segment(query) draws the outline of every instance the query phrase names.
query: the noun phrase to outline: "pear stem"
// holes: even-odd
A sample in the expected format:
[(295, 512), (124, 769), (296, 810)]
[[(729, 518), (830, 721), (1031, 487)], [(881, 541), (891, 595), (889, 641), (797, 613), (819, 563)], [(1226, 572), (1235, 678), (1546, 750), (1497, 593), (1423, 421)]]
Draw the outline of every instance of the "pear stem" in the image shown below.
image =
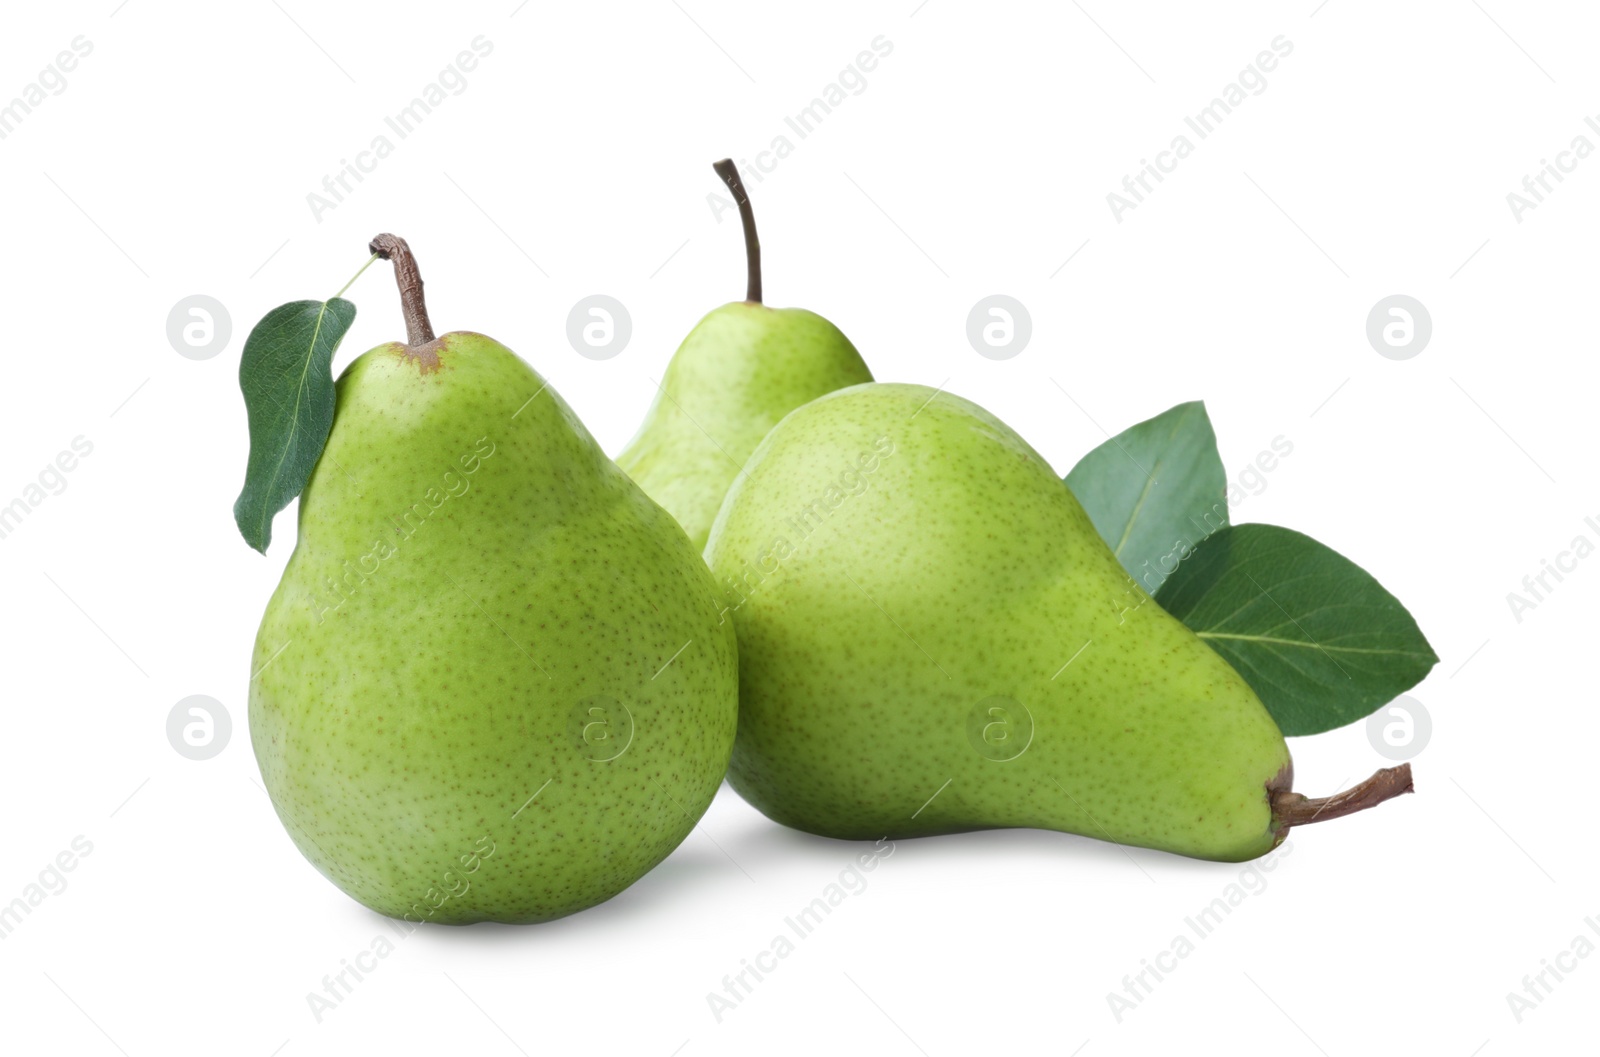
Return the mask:
[(1329, 797), (1315, 799), (1287, 790), (1274, 790), (1270, 796), (1275, 830), (1282, 832), (1294, 826), (1329, 820), (1364, 810), (1400, 795), (1414, 792), (1410, 763), (1404, 763), (1396, 767), (1381, 769), (1354, 787)]
[(392, 234), (384, 233), (374, 237), (368, 246), (371, 252), (393, 263), (408, 334), (408, 344), (414, 349), (436, 339), (427, 312), (423, 291), (423, 281), (415, 258), (405, 240)]
[(734, 196), (738, 206), (742, 223), (747, 255), (747, 302), (762, 304), (762, 282), (760, 258), (760, 247), (752, 207), (736, 167), (730, 158), (714, 162), (713, 169), (725, 182)]

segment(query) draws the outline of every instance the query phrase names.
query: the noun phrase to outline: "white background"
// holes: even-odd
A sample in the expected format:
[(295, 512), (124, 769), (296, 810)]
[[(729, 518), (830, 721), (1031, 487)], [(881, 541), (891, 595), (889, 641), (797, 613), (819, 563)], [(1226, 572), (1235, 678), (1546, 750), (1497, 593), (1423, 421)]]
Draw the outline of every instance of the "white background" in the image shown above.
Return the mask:
[[(94, 849), (0, 944), (5, 1049), (83, 1053), (927, 1053), (1553, 1053), (1592, 1049), (1600, 956), (1584, 960), (1518, 1023), (1506, 1000), (1600, 915), (1590, 813), (1596, 738), (1593, 630), (1600, 560), (1584, 562), (1518, 622), (1505, 597), (1600, 516), (1592, 460), (1598, 161), (1584, 161), (1519, 221), (1506, 198), (1600, 113), (1594, 14), (1576, 5), (1452, 2), (1114, 6), (1110, 4), (648, 1), (623, 5), (100, 2), (9, 7), (0, 36), (0, 101), (17, 94), (81, 34), (94, 50), (0, 145), (0, 304), (7, 332), (0, 504), (11, 502), (80, 434), (94, 449), (0, 546), (5, 621), (0, 904), (17, 897), (80, 834)], [(436, 327), (488, 332), (544, 372), (612, 453), (630, 437), (675, 346), (705, 311), (744, 292), (738, 224), (708, 207), (716, 157), (753, 158), (784, 133), (794, 150), (751, 188), (764, 240), (768, 303), (812, 307), (841, 325), (881, 378), (947, 386), (1014, 424), (1061, 472), (1111, 433), (1184, 400), (1205, 398), (1233, 478), (1280, 435), (1294, 448), (1232, 515), (1308, 531), (1368, 569), (1409, 606), (1443, 660), (1411, 696), (1432, 715), (1433, 736), (1414, 758), (1418, 795), (1293, 836), (1291, 855), (1120, 1024), (1106, 1000), (1245, 870), (1050, 833), (1009, 831), (906, 842), (720, 1024), (706, 1002), (861, 850), (777, 828), (725, 789), (698, 829), (664, 865), (608, 904), (543, 927), (423, 928), (318, 1023), (305, 998), (388, 927), (319, 877), (289, 842), (260, 787), (245, 724), (254, 626), (293, 546), (292, 510), (265, 559), (241, 542), (230, 517), (248, 451), (237, 358), (251, 324), (279, 302), (331, 295), (359, 268), (377, 231), (403, 234), (419, 255)], [(1105, 198), (1282, 34), (1294, 51), (1138, 208), (1114, 218)], [(480, 34), (493, 53), (338, 206), (315, 217), (306, 200)], [(1292, 744), (1301, 790), (1327, 794), (1386, 763), (1361, 724)], [(620, 298), (634, 321), (629, 347), (606, 362), (580, 357), (565, 338), (568, 310), (594, 292)], [(214, 696), (233, 718), (232, 740), (214, 760), (186, 760), (167, 743), (167, 713), (191, 694)], [(1033, 338), (1012, 360), (984, 359), (966, 340), (968, 310), (998, 292), (1029, 307)], [(1399, 292), (1428, 307), (1434, 337), (1415, 359), (1380, 357), (1364, 334), (1370, 308)], [(334, 365), (404, 333), (389, 267), (378, 265), (349, 292), (362, 311)], [(225, 304), (233, 337), (214, 359), (183, 358), (166, 338), (168, 311), (194, 293)], [(894, 49), (808, 138), (785, 125), (881, 35)]]

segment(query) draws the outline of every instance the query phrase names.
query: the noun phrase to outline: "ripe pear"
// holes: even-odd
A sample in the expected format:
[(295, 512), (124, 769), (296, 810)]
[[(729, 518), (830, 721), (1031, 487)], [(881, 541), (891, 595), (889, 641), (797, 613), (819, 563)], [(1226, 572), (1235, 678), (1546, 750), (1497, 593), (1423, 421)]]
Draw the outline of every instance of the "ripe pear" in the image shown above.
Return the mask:
[(332, 432), (300, 501), (298, 543), (263, 618), (254, 653), (249, 712), (252, 741), (267, 791), (294, 843), (335, 885), (376, 912), (411, 920), (450, 923), (543, 921), (584, 909), (624, 890), (674, 850), (701, 817), (723, 779), (736, 721), (736, 646), (706, 567), (680, 527), (609, 460), (565, 402), (522, 360), (491, 338), (464, 330), (433, 337), (411, 253), (400, 239), (380, 235), (372, 249), (395, 260), (410, 332), (408, 341), (380, 345), (355, 360), (339, 379)]
[(1046, 828), (1216, 860), (1239, 861), (1262, 855), (1282, 840), (1289, 826), (1354, 811), (1410, 788), (1409, 770), (1383, 772), (1344, 796), (1314, 802), (1289, 791), (1292, 766), (1284, 738), (1251, 688), (1216, 654), (1129, 578), (1060, 477), (1020, 436), (984, 409), (959, 397), (912, 384), (866, 384), (831, 393), (789, 414), (760, 444), (718, 515), (704, 556), (723, 589), (740, 642), (740, 719), (729, 777), (735, 790), (780, 824), (840, 839), (907, 837), (1005, 826)]
[(739, 205), (746, 240), (748, 279), (747, 299), (715, 308), (696, 325), (673, 356), (638, 432), (616, 459), (619, 465), (684, 527), (694, 545), (702, 548), (724, 495), (763, 436), (791, 410), (829, 391), (873, 380), (869, 370), (847, 337), (827, 319), (804, 309), (767, 307), (762, 301), (760, 250), (751, 206), (733, 163), (725, 159), (713, 166), (729, 185)]

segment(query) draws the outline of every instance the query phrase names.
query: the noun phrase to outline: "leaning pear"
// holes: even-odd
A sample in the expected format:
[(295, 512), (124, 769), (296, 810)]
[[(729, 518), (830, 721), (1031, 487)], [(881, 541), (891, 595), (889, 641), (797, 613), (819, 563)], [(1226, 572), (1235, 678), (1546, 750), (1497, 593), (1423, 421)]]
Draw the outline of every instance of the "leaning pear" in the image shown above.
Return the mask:
[(741, 714), (729, 782), (752, 804), (778, 822), (832, 838), (875, 839), (1005, 827), (1041, 827), (1215, 860), (1247, 860), (1269, 851), (1295, 824), (1345, 814), (1410, 788), (1409, 770), (1383, 772), (1342, 796), (1314, 802), (1289, 791), (1292, 763), (1284, 739), (1253, 691), (1215, 652), (1153, 602), (1120, 566), (1077, 501), (1044, 459), (1003, 422), (967, 400), (917, 385), (866, 384), (831, 393), (795, 411), (768, 434), (731, 490), (712, 530), (705, 556), (724, 591), (740, 641)]

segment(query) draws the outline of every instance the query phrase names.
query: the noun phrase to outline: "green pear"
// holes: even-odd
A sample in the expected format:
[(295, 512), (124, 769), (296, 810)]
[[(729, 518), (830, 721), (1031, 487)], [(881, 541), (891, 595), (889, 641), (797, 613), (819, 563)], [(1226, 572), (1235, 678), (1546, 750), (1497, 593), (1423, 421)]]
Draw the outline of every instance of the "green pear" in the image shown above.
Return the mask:
[(747, 300), (718, 307), (700, 320), (673, 356), (638, 432), (616, 459), (619, 465), (682, 524), (694, 545), (702, 547), (725, 494), (764, 435), (791, 410), (830, 391), (873, 380), (869, 370), (847, 337), (827, 319), (801, 308), (774, 309), (762, 304), (760, 249), (750, 203), (732, 161), (724, 160), (713, 166), (729, 185), (739, 206), (746, 240), (748, 277)]
[(917, 385), (866, 384), (829, 394), (793, 412), (764, 438), (718, 514), (704, 555), (721, 584), (740, 641), (740, 722), (728, 778), (743, 798), (780, 823), (825, 836), (867, 840), (1003, 827), (1047, 828), (1217, 860), (1242, 861), (1268, 852), (1294, 824), (1337, 816), (1409, 789), (1409, 770), (1386, 771), (1344, 796), (1314, 802), (1289, 791), (1292, 764), (1284, 739), (1253, 691), (1217, 654), (1148, 597), (1103, 543), (1082, 507), (1043, 458), (1004, 423), (967, 400)]
[(402, 240), (380, 235), (372, 249), (395, 260), (408, 320), (409, 342), (382, 344), (356, 359), (337, 381), (336, 416), (325, 448), (300, 501), (298, 542), (263, 618), (254, 652), (249, 711), (252, 742), (268, 794), (296, 846), (334, 884), (374, 911), (411, 920), (450, 923), (544, 921), (596, 905), (632, 884), (680, 844), (709, 805), (725, 773), (736, 724), (736, 645), (706, 568), (680, 527), (609, 460), (565, 402), (519, 357), (484, 335), (464, 331), (432, 336), (414, 263)]

